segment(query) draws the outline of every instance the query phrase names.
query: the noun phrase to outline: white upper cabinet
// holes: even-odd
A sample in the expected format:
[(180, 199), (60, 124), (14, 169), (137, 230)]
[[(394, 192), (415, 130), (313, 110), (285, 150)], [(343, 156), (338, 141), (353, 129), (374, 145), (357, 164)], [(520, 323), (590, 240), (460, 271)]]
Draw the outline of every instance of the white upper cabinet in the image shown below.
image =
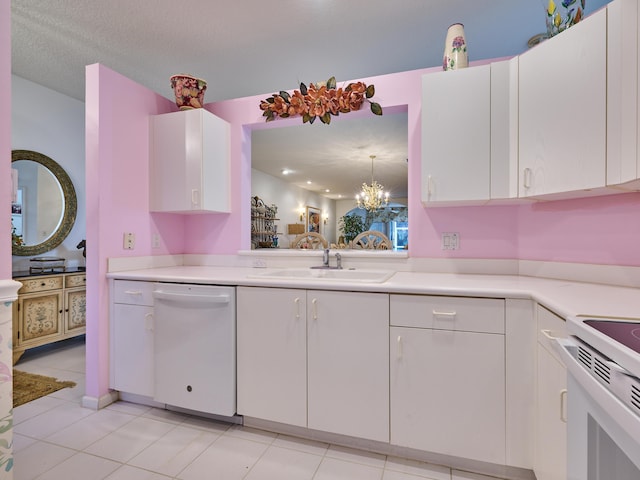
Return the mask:
[(425, 205), (445, 205), (449, 203), (473, 205), (486, 203), (491, 200), (517, 197), (517, 69), (517, 61), (505, 61), (464, 69), (423, 75), (422, 94), (422, 200)]
[(607, 111), (608, 133), (607, 156), (607, 184), (635, 190), (640, 188), (640, 159), (637, 141), (640, 137), (640, 124), (637, 120), (638, 110), (638, 90), (640, 42), (638, 35), (639, 17), (640, 11), (637, 0), (617, 0), (607, 5), (608, 23), (608, 60), (610, 65), (608, 73), (607, 92)]
[(519, 57), (519, 157), (520, 197), (527, 197), (597, 189), (606, 187), (607, 114), (607, 10), (603, 9), (553, 38), (542, 43)]
[(228, 123), (204, 109), (189, 110), (153, 116), (150, 120), (150, 211), (157, 212), (191, 213), (210, 212), (230, 213), (230, 128)]

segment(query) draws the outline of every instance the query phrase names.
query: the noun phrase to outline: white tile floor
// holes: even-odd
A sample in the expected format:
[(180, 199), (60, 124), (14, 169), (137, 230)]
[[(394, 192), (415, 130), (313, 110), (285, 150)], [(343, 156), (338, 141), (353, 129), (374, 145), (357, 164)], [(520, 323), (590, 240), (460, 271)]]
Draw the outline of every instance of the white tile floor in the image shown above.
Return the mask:
[(76, 339), (25, 354), (15, 368), (77, 382), (73, 389), (64, 389), (14, 409), (14, 480), (165, 480), (169, 479), (192, 480), (305, 480), (496, 480), (492, 478), (456, 471), (443, 467), (285, 436), (235, 425), (229, 425), (201, 418), (119, 401), (99, 411), (82, 408), (80, 402), (84, 389), (84, 342)]

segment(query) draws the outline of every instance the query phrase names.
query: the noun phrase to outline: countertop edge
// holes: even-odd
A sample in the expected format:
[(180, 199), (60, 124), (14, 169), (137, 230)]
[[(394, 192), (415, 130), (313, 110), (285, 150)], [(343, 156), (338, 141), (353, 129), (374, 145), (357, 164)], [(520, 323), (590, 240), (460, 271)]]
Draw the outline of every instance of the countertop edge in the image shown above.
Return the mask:
[(564, 318), (583, 315), (609, 317), (640, 318), (640, 296), (637, 288), (613, 286), (515, 275), (430, 273), (401, 271), (396, 273), (384, 283), (372, 283), (314, 279), (310, 280), (292, 279), (255, 278), (256, 271), (268, 273), (268, 269), (259, 269), (248, 267), (178, 266), (114, 272), (107, 273), (107, 279), (126, 280), (247, 286), (372, 292), (377, 293), (438, 295), (476, 297), (489, 297), (511, 299), (532, 299)]

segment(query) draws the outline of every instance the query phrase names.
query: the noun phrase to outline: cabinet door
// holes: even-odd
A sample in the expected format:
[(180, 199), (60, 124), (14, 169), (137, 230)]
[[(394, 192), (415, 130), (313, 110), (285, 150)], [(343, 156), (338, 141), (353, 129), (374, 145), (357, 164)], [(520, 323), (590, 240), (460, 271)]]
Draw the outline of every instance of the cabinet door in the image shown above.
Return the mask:
[(25, 346), (29, 344), (38, 344), (47, 343), (43, 340), (62, 334), (62, 324), (63, 298), (61, 292), (48, 293), (20, 296), (18, 302), (20, 328), (19, 332), (21, 345)]
[(79, 289), (75, 289), (65, 290), (65, 301), (64, 326), (65, 334), (73, 335), (76, 334), (81, 334), (85, 331), (86, 323), (86, 292), (84, 287)]
[(161, 212), (180, 212), (184, 213), (208, 211), (217, 212), (230, 212), (229, 187), (230, 162), (229, 127), (228, 123), (202, 108), (153, 116), (150, 121), (150, 210)]
[(558, 337), (562, 338), (567, 336), (566, 322), (560, 317), (538, 304), (537, 309), (538, 335), (537, 352), (537, 381), (535, 447), (535, 460), (534, 469), (538, 480), (565, 480), (567, 473), (566, 458), (567, 454), (566, 407), (566, 396), (567, 392), (566, 369), (559, 356), (552, 346), (551, 339)]
[(565, 31), (519, 56), (519, 132), (520, 196), (524, 197), (604, 187), (606, 183), (607, 109), (607, 13), (605, 8)]
[(454, 331), (392, 327), (390, 337), (391, 381), (391, 444), (498, 464), (505, 464), (505, 348), (504, 335)]
[(422, 85), (422, 202), (427, 203), (436, 202), (469, 201), (486, 202), (490, 197), (491, 111), (491, 69), (489, 65), (464, 69), (423, 75)]
[(154, 348), (153, 325), (153, 307), (119, 304), (113, 304), (112, 347), (113, 388), (121, 391), (144, 396), (154, 396)]
[(237, 410), (239, 414), (303, 427), (307, 427), (307, 364), (306, 339), (307, 335), (306, 314), (306, 294), (304, 290), (247, 287), (237, 287)]
[(346, 292), (307, 291), (308, 350), (308, 428), (386, 442), (389, 440), (389, 396), (388, 327), (389, 297), (385, 294)]
[(539, 344), (538, 349), (538, 384), (537, 407), (536, 436), (536, 451), (535, 472), (537, 480), (566, 480), (567, 471), (566, 458), (567, 452), (566, 443), (567, 439), (566, 426), (566, 368), (554, 358), (552, 354)]

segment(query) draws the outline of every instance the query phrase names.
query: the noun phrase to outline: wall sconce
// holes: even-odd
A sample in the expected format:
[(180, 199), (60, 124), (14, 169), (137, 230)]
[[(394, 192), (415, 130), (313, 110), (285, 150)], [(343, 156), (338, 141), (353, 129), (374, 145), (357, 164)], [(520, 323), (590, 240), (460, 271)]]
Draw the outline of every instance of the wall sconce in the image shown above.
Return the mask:
[(323, 224), (326, 225), (327, 225), (328, 219), (329, 218), (328, 215), (324, 215), (323, 218)]
[(305, 211), (304, 209), (300, 209), (299, 212), (299, 221), (302, 222), (304, 221), (305, 217)]

